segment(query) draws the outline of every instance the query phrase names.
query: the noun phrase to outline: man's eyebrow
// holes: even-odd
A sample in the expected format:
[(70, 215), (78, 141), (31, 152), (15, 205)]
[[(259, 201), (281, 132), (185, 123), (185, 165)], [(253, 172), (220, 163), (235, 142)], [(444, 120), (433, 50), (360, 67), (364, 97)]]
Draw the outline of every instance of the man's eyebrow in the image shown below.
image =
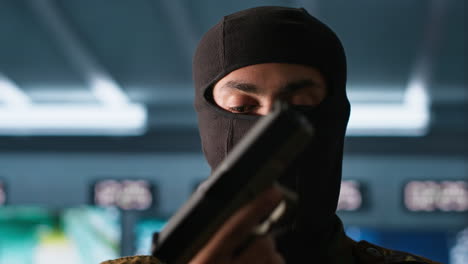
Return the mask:
[[(298, 90), (309, 87), (317, 87), (318, 85), (314, 80), (310, 79), (302, 79), (294, 81), (293, 81), (281, 87), (280, 92), (281, 93), (285, 92), (286, 93), (292, 93)], [(235, 89), (248, 93), (255, 94), (262, 94), (265, 92), (261, 89), (259, 89), (256, 85), (239, 81), (232, 80), (234, 81), (229, 81), (224, 84), (223, 87)]]
[(257, 94), (261, 94), (261, 90), (255, 85), (254, 84), (237, 81), (229, 81), (222, 86), (224, 87), (236, 89), (247, 93)]

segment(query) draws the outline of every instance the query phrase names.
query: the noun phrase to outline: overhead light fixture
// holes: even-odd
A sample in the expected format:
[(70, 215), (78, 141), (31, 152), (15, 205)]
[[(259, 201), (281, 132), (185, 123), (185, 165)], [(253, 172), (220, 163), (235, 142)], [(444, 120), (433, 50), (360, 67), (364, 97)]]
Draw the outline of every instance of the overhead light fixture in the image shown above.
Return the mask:
[(27, 107), (19, 108), (0, 107), (0, 135), (28, 136), (37, 135), (99, 136), (99, 135), (122, 136), (140, 135), (145, 132), (147, 115), (145, 108), (137, 104), (131, 104), (116, 108), (101, 106), (94, 106), (72, 105), (68, 104), (60, 105), (35, 105)]
[(3, 103), (0, 107), (0, 135), (26, 136), (41, 135), (84, 135), (95, 136), (104, 135), (121, 136), (140, 135), (144, 133), (146, 129), (147, 112), (145, 107), (139, 104), (133, 104), (129, 103), (124, 94), (113, 91), (111, 85), (104, 81), (97, 82), (94, 87), (102, 97), (106, 96), (107, 101), (97, 105), (77, 104), (36, 104), (32, 103), (30, 98), (12, 81), (0, 73), (0, 99)]
[(430, 120), (429, 98), (422, 81), (414, 80), (409, 85), (405, 92), (402, 103), (365, 103), (353, 104), (351, 110), (351, 114), (347, 132), (347, 136), (421, 136), (427, 133)]
[(146, 109), (143, 105), (130, 103), (125, 94), (118, 89), (114, 89), (113, 83), (109, 80), (97, 78), (93, 86), (93, 91), (99, 99), (99, 104), (92, 105), (86, 104), (42, 104), (32, 103), (29, 97), (13, 82), (0, 73), (0, 99), (4, 104), (0, 105), (0, 135), (25, 136), (45, 135), (76, 136), (130, 136), (143, 134), (146, 129), (147, 114)]
[[(115, 101), (96, 105), (78, 104), (36, 104), (32, 103), (29, 97), (12, 81), (4, 75), (0, 73), (0, 98), (4, 103), (0, 108), (0, 135), (23, 136), (46, 135), (84, 135), (95, 136), (104, 135), (119, 136), (140, 135), (144, 133), (146, 129), (147, 112), (145, 107), (139, 104), (132, 104), (125, 100), (109, 99)], [(105, 94), (110, 95), (113, 91), (110, 91)], [(126, 98), (123, 92), (121, 96)]]

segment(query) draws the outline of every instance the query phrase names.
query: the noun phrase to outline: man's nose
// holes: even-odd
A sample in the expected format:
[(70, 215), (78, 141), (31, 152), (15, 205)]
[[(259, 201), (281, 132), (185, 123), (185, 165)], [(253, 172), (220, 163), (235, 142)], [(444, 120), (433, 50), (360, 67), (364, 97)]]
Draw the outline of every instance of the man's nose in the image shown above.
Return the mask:
[(259, 112), (260, 115), (266, 115), (271, 112), (274, 108), (277, 102), (280, 100), (287, 103), (291, 104), (292, 103), (291, 98), (288, 98), (280, 97), (277, 95), (275, 96), (273, 96), (267, 100), (266, 100), (262, 106), (262, 108)]

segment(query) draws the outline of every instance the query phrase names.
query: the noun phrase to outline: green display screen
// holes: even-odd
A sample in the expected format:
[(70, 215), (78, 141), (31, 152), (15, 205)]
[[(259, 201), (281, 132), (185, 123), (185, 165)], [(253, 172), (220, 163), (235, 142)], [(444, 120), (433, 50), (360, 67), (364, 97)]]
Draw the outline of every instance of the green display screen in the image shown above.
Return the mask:
[(119, 257), (120, 230), (119, 225), (119, 214), (117, 210), (85, 206), (60, 210), (50, 210), (39, 207), (23, 206), (5, 206), (0, 208), (0, 263), (28, 264), (57, 263), (79, 264), (98, 263), (102, 261)]

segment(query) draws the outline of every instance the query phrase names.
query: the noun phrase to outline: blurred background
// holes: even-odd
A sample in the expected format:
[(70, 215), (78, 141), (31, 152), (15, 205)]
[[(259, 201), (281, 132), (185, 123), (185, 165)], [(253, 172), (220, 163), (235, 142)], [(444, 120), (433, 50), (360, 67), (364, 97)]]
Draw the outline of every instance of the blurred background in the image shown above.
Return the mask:
[(162, 228), (166, 221), (189, 196), (197, 184), (209, 175), (210, 171), (201, 152), (195, 114), (192, 105), (191, 56), (201, 35), (225, 15), (246, 8), (261, 5), (276, 5), (303, 7), (333, 28), (343, 41), (348, 56), (349, 74), (348, 88), (352, 112), (346, 140), (342, 189), (340, 197), (339, 212), (349, 236), (391, 248), (422, 255), (440, 262), (454, 264), (468, 263), (468, 124), (468, 90), (466, 84), (466, 41), (465, 0), (394, 0), (390, 1), (288, 0), (263, 1), (113, 0), (0, 0), (0, 264), (94, 263), (128, 254), (148, 254), (152, 233)]

